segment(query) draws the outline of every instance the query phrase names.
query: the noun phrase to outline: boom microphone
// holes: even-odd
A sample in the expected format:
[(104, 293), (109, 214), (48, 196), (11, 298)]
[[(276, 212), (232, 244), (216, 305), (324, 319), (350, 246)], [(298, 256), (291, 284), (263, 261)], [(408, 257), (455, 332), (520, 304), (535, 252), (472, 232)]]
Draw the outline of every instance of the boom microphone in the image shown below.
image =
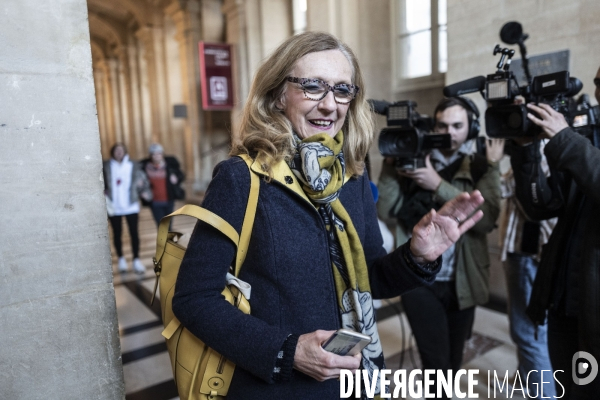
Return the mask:
[(486, 78), (483, 76), (478, 76), (444, 87), (443, 92), (444, 96), (449, 97), (456, 97), (465, 94), (479, 91), (480, 93), (485, 87)]

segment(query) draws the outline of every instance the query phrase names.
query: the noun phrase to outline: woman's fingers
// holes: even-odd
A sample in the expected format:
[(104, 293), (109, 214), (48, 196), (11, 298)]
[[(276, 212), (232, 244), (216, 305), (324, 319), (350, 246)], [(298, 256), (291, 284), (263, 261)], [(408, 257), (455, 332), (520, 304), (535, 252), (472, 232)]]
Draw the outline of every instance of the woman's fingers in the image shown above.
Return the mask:
[(483, 211), (479, 210), (473, 215), (473, 216), (465, 221), (459, 225), (459, 231), (460, 235), (464, 234), (467, 231), (473, 227), (483, 216)]
[(319, 381), (322, 381), (339, 377), (341, 369), (346, 369), (355, 370), (360, 367), (360, 358), (349, 356), (341, 356), (324, 350), (321, 346), (335, 331), (328, 331), (318, 330), (312, 333), (301, 335), (299, 338), (294, 359), (294, 368), (310, 376)]
[(470, 193), (462, 193), (451, 200), (445, 203), (443, 207), (437, 212), (441, 215), (451, 217), (461, 224), (484, 202), (484, 198), (478, 190), (475, 190), (469, 194)]

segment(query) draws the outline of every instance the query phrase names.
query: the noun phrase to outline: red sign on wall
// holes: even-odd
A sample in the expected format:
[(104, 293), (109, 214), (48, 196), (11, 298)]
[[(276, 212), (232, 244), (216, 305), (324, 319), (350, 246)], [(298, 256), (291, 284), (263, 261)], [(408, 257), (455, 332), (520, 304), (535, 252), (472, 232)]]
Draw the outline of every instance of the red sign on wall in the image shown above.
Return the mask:
[(233, 89), (232, 72), (231, 45), (227, 44), (216, 44), (199, 42), (199, 50), (202, 96), (202, 105), (204, 110), (229, 110), (233, 108)]

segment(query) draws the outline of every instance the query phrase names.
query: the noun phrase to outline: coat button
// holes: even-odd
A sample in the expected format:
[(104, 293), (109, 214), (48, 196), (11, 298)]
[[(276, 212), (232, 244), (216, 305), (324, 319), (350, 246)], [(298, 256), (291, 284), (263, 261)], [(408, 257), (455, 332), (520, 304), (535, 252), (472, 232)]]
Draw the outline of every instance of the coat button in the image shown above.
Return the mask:
[(285, 176), (285, 182), (288, 184), (292, 184), (293, 182), (293, 180), (291, 176)]

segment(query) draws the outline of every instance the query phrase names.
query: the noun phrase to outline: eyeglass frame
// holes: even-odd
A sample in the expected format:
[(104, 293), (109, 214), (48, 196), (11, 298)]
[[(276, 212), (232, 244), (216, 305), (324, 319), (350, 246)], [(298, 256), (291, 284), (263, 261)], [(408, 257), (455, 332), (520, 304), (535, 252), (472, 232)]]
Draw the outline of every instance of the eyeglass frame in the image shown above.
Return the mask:
[[(313, 101), (320, 101), (324, 99), (330, 91), (334, 94), (334, 99), (337, 104), (341, 104), (345, 105), (349, 104), (355, 98), (359, 91), (361, 87), (351, 84), (340, 84), (331, 86), (326, 82), (320, 79), (314, 78), (302, 78), (287, 76), (286, 79), (287, 81), (300, 84), (303, 92), (306, 98)], [(306, 93), (306, 89), (302, 85), (307, 81), (317, 81), (325, 85), (327, 89), (321, 98), (317, 99), (310, 98)], [(338, 101), (335, 96), (334, 88), (339, 85), (345, 85), (354, 90), (352, 98), (346, 103)]]

